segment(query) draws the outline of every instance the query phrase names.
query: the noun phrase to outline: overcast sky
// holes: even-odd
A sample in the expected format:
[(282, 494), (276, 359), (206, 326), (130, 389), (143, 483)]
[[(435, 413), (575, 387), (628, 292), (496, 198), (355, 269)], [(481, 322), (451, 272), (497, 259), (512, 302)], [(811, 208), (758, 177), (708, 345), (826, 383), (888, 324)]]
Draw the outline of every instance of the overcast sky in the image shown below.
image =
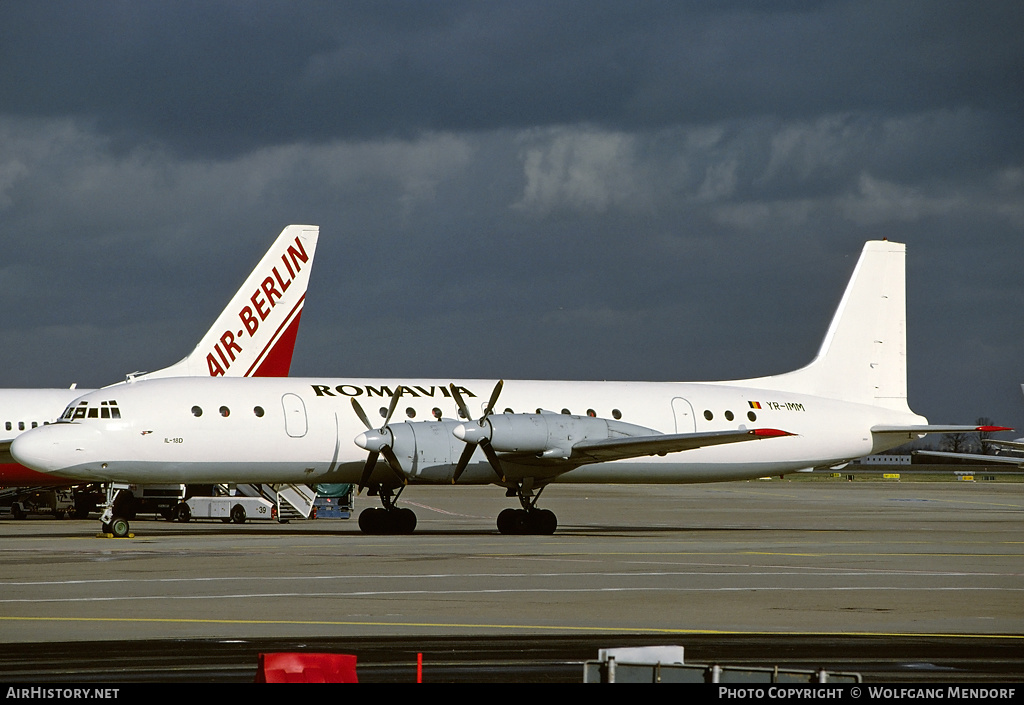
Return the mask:
[(1024, 2), (992, 2), (531, 1), (300, 2), (0, 2), (0, 387), (99, 386), (174, 362), (188, 353), (279, 232), (288, 223), (317, 224), (321, 234), (293, 364), (292, 375), (677, 380), (730, 379), (783, 372), (806, 364), (815, 354), (865, 239), (907, 242), (910, 406), (934, 423), (971, 423), (981, 415), (1024, 430)]

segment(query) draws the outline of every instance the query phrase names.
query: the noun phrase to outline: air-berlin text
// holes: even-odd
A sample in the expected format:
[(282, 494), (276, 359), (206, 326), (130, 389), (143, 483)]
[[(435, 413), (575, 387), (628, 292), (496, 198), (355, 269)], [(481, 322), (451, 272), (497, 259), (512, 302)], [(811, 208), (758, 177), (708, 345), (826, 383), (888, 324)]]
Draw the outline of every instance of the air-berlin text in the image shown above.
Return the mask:
[(289, 245), (284, 253), (249, 298), (249, 302), (243, 306), (238, 315), (243, 327), (234, 332), (230, 330), (224, 331), (214, 346), (214, 351), (206, 356), (210, 376), (223, 376), (242, 351), (241, 340), (245, 334), (252, 338), (277, 304), (282, 300), (284, 294), (309, 258), (300, 237), (296, 237), (293, 245)]

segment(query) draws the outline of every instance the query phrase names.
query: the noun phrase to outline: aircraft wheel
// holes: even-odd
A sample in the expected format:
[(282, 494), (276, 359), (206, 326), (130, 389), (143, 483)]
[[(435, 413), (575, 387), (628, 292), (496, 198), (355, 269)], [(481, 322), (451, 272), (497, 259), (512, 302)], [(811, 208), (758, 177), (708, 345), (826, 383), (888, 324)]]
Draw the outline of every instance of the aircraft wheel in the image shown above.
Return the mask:
[(114, 517), (109, 524), (109, 533), (113, 534), (114, 537), (123, 538), (129, 534), (130, 530), (129, 521), (122, 517)]
[(360, 513), (358, 520), (358, 524), (361, 531), (366, 534), (379, 534), (384, 533), (383, 528), (386, 521), (386, 513), (383, 509), (375, 508), (367, 508)]
[(533, 533), (541, 535), (550, 535), (554, 533), (557, 527), (557, 516), (550, 510), (545, 509), (534, 512), (531, 518), (532, 524), (534, 529)]
[(417, 518), (414, 512), (407, 508), (393, 510), (396, 533), (405, 534), (412, 534), (415, 530), (417, 522)]
[(239, 504), (233, 507), (231, 511), (231, 519), (234, 523), (239, 524), (243, 524), (246, 520), (246, 513), (244, 507)]
[(516, 518), (516, 513), (521, 510), (507, 508), (501, 511), (497, 518), (497, 527), (500, 534), (512, 534), (516, 533), (515, 528), (517, 523)]

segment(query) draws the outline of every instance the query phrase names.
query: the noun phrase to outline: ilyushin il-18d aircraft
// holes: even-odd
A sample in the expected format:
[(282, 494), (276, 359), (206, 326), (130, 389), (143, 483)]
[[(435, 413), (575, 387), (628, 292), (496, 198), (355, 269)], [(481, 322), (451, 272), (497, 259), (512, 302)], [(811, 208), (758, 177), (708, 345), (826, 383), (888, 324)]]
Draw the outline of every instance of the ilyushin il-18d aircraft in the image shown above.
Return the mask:
[[(288, 376), (319, 231), (317, 226), (290, 225), (284, 229), (191, 353), (175, 364), (156, 371), (129, 375), (129, 381), (188, 376)], [(68, 479), (48, 473), (39, 473), (12, 461), (9, 451), (12, 441), (26, 431), (57, 419), (72, 400), (97, 390), (83, 390), (72, 387), (61, 389), (0, 389), (0, 487), (67, 486)], [(111, 419), (112, 409), (94, 411), (98, 420)]]
[[(71, 403), (58, 423), (32, 430), (16, 440), (11, 449), (17, 460), (41, 471), (85, 480), (135, 482), (355, 483), (379, 496), (382, 506), (362, 511), (358, 525), (366, 533), (409, 533), (415, 529), (416, 515), (397, 503), (410, 484), (499, 485), (520, 502), (498, 514), (498, 531), (511, 534), (550, 534), (558, 527), (555, 514), (536, 505), (544, 488), (557, 483), (686, 483), (740, 480), (839, 464), (900, 445), (927, 433), (977, 430), (976, 426), (935, 426), (909, 409), (907, 398), (905, 317), (905, 246), (892, 241), (867, 242), (816, 357), (808, 366), (786, 374), (736, 381), (688, 383), (389, 379), (149, 379), (85, 395)], [(125, 534), (128, 522), (111, 517), (114, 534)]]

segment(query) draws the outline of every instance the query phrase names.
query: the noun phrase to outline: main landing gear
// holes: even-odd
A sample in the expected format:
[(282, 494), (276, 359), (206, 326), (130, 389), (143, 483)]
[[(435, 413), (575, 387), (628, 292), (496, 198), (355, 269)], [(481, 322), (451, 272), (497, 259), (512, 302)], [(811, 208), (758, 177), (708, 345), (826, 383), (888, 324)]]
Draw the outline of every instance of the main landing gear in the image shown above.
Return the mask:
[(554, 533), (557, 527), (557, 517), (552, 511), (545, 509), (538, 509), (535, 505), (543, 489), (538, 490), (535, 496), (530, 488), (529, 490), (521, 484), (514, 489), (510, 488), (507, 496), (517, 495), (523, 508), (519, 509), (508, 508), (499, 513), (497, 520), (497, 528), (501, 534), (512, 535), (549, 535)]
[(379, 486), (377, 490), (384, 508), (368, 508), (359, 513), (358, 524), (361, 531), (366, 534), (382, 535), (405, 534), (410, 534), (414, 532), (417, 522), (416, 514), (408, 508), (398, 508), (396, 504), (398, 497), (405, 488), (403, 484), (394, 495), (392, 488)]

